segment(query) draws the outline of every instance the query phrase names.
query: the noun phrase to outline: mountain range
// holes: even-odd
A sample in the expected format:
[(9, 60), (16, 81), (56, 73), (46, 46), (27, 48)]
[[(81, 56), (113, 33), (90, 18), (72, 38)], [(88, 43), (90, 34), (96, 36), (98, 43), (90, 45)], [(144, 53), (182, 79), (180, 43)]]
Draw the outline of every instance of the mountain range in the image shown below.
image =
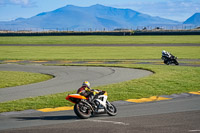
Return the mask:
[(184, 22), (183, 24), (188, 24), (199, 25), (200, 27), (200, 13), (196, 13), (193, 15)]
[[(117, 28), (132, 29), (136, 28), (139, 26), (149, 26), (172, 25), (178, 25), (183, 23), (176, 21), (159, 17), (155, 17), (145, 14), (129, 9), (124, 9), (109, 7), (97, 4), (89, 7), (81, 7), (70, 5), (48, 12), (44, 12), (30, 18), (19, 18), (15, 20), (11, 21), (4, 22), (0, 22), (0, 30), (2, 29), (13, 30), (23, 30), (21, 29), (30, 30), (28, 29), (34, 30), (38, 30), (47, 29), (51, 30), (59, 29), (76, 30), (87, 31), (88, 29), (105, 30), (112, 30)], [(198, 23), (200, 18), (198, 14), (197, 14), (195, 18), (188, 19), (185, 23), (186, 24), (194, 22), (195, 24)]]

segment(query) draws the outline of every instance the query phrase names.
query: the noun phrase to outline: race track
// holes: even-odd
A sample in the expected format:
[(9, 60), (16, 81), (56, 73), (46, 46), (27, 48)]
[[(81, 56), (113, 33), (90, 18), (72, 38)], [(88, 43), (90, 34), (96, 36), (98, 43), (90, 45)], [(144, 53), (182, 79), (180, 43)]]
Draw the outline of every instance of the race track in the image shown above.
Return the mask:
[(47, 112), (45, 113), (32, 110), (17, 112), (6, 113), (0, 114), (0, 133), (58, 133), (66, 132), (73, 133), (103, 133), (101, 132), (110, 133), (173, 133), (189, 133), (191, 132), (196, 133), (200, 133), (200, 101), (200, 96), (193, 96), (191, 97), (179, 98), (171, 100), (148, 103), (137, 104), (128, 102), (118, 103), (114, 103), (118, 110), (118, 115), (114, 117), (111, 117), (107, 115), (100, 115), (84, 120), (78, 119), (73, 111), (73, 110), (66, 111), (52, 112)]
[(20, 99), (28, 97), (32, 97), (46, 95), (50, 94), (66, 92), (67, 91), (76, 90), (81, 86), (82, 82), (87, 80), (90, 81), (92, 87), (103, 85), (111, 84), (134, 79), (144, 77), (152, 74), (152, 72), (143, 70), (135, 69), (124, 68), (110, 67), (94, 67), (72, 66), (54, 66), (32, 65), (28, 65), (8, 64), (0, 64), (0, 71), (21, 71), (38, 73), (49, 74), (54, 76), (54, 78), (50, 80), (38, 83), (36, 83), (28, 85), (13, 87), (5, 88), (1, 88), (0, 91), (0, 102), (10, 101), (13, 100)]
[[(42, 112), (34, 110), (28, 110), (17, 112), (12, 112), (0, 113), (0, 133), (42, 133), (68, 132), (73, 133), (81, 132), (82, 133), (100, 133), (104, 132), (113, 133), (111, 132), (119, 133), (123, 132), (128, 133), (150, 133), (148, 132), (157, 133), (165, 132), (168, 133), (177, 133), (200, 132), (200, 96), (196, 95), (188, 95), (183, 94), (184, 97), (180, 97), (170, 100), (145, 103), (140, 103), (140, 104), (124, 101), (117, 101), (112, 103), (118, 108), (118, 115), (114, 117), (110, 117), (106, 114), (93, 117), (86, 120), (82, 120), (78, 119), (73, 110), (53, 112)], [(151, 75), (153, 73), (151, 72), (143, 70), (122, 68), (108, 67), (100, 67), (56, 66), (30, 65), (4, 64), (0, 64), (0, 71), (22, 71), (49, 74), (56, 76), (53, 79), (35, 84), (0, 89), (0, 97), (1, 101), (5, 101), (23, 98), (33, 96), (43, 95), (74, 90), (78, 88), (84, 80), (89, 80), (93, 86), (115, 83)]]

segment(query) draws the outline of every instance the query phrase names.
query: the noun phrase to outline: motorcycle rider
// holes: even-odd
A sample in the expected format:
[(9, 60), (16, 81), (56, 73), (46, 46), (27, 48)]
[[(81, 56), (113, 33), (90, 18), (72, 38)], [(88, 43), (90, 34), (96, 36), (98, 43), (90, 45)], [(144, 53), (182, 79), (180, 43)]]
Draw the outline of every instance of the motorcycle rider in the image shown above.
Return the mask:
[(176, 59), (178, 58), (176, 57), (170, 53), (164, 50), (162, 51), (162, 55), (161, 59), (165, 61), (163, 62), (168, 65), (174, 63), (175, 65), (179, 65), (178, 61)]
[(172, 55), (168, 52), (164, 50), (162, 52), (162, 56), (165, 57), (170, 58), (171, 56)]
[(77, 90), (77, 94), (79, 94), (88, 98), (88, 100), (93, 106), (94, 104), (94, 102), (93, 102), (95, 98), (96, 93), (93, 88), (92, 90), (90, 87), (90, 83), (88, 81), (84, 81), (81, 87)]
[(171, 54), (168, 52), (164, 50), (162, 52), (162, 59), (163, 59), (165, 64), (167, 64), (168, 60), (171, 58)]

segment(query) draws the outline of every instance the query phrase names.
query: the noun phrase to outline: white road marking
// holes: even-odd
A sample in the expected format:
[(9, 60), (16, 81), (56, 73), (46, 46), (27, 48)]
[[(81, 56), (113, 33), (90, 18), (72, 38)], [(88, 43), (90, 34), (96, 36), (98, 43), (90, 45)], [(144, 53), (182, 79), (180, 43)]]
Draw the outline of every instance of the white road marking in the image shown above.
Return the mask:
[(89, 121), (93, 122), (106, 123), (110, 123), (120, 125), (125, 125), (123, 126), (131, 125), (128, 123), (120, 122), (112, 121), (98, 120), (86, 120)]
[(189, 132), (200, 132), (200, 130), (189, 130)]

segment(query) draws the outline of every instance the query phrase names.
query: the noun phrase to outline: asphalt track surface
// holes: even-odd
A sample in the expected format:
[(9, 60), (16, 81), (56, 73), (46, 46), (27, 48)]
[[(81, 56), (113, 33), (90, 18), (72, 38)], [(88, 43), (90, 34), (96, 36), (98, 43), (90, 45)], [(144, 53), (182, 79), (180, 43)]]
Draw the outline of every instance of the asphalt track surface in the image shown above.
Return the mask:
[(20, 86), (15, 87), (3, 88), (0, 89), (0, 102), (2, 102), (20, 99), (28, 97), (32, 97), (45, 95), (57, 93), (60, 93), (68, 91), (77, 90), (81, 85), (83, 81), (90, 81), (92, 87), (97, 86), (110, 84), (130, 80), (147, 76), (152, 74), (152, 72), (143, 70), (135, 69), (124, 68), (110, 67), (102, 67), (68, 66), (53, 66), (33, 65), (29, 65), (7, 64), (0, 64), (0, 71), (21, 71), (39, 73), (53, 75), (54, 77), (53, 79), (38, 83)]
[(152, 102), (150, 103), (135, 104), (127, 102), (114, 103), (118, 110), (118, 115), (114, 117), (109, 116), (105, 114), (92, 117), (86, 120), (82, 120), (77, 118), (72, 110), (67, 111), (51, 112), (47, 113), (37, 112), (31, 111), (31, 110), (18, 113), (19, 112), (0, 114), (0, 133), (55, 133), (60, 132), (78, 133), (76, 132), (85, 133), (103, 133), (101, 132), (110, 133), (168, 133), (189, 133), (191, 132), (196, 133), (200, 133), (200, 96), (191, 96), (193, 97), (179, 98), (167, 101)]

